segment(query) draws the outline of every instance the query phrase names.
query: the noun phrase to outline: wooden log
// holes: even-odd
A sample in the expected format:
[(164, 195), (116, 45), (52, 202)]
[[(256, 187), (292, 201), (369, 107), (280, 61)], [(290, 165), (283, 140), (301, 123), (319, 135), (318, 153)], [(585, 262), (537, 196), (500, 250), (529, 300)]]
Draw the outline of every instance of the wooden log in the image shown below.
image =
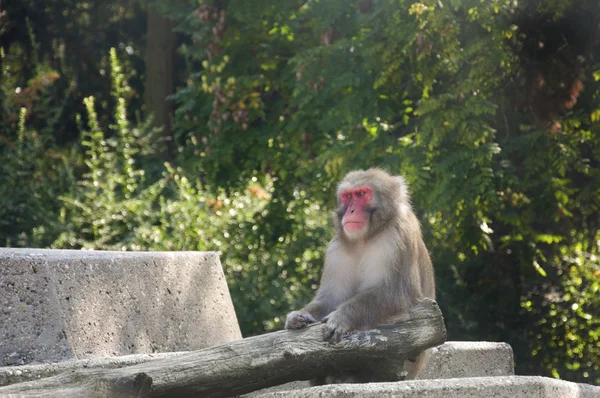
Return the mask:
[(29, 382), (24, 382), (0, 388), (0, 396), (55, 397), (67, 398), (76, 397), (149, 397), (234, 396), (296, 380), (306, 380), (342, 371), (364, 371), (379, 374), (381, 379), (390, 381), (402, 379), (401, 368), (404, 360), (413, 358), (426, 349), (443, 343), (447, 337), (442, 315), (435, 301), (425, 299), (412, 308), (409, 313), (399, 317), (393, 323), (370, 330), (346, 334), (340, 343), (333, 344), (322, 341), (322, 325), (316, 324), (302, 330), (274, 332), (196, 351), (172, 358), (161, 359), (118, 369), (83, 369)]

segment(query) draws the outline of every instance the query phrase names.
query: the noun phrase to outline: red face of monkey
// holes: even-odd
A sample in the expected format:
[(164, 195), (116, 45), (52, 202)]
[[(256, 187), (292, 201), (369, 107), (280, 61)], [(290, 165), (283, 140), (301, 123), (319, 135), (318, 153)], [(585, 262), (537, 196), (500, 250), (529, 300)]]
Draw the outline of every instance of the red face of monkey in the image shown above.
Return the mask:
[(369, 186), (361, 186), (360, 187), (342, 191), (340, 194), (340, 199), (342, 203), (344, 212), (341, 221), (342, 226), (347, 236), (352, 239), (358, 238), (366, 232), (368, 228), (370, 213), (369, 206), (373, 198), (373, 192)]

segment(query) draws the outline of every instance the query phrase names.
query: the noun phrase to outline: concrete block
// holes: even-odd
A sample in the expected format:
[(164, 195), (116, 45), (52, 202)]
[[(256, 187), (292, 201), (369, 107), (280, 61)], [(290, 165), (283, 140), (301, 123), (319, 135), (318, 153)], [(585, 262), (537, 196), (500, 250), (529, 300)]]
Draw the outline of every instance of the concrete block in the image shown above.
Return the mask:
[(498, 376), (496, 377), (484, 377), (405, 381), (389, 383), (343, 384), (321, 386), (297, 390), (272, 392), (255, 395), (256, 398), (274, 398), (278, 397), (293, 398), (327, 397), (334, 398), (367, 398), (371, 397), (420, 398), (536, 398), (600, 398), (600, 387), (537, 376)]
[(473, 377), (494, 376), (507, 376), (514, 375), (514, 355), (511, 347), (508, 343), (452, 341), (432, 349), (430, 358), (423, 368), (417, 379), (439, 379)]
[(0, 366), (45, 362), (58, 362), (66, 359), (162, 352), (193, 350), (242, 338), (218, 255), (213, 252), (115, 252), (0, 248)]

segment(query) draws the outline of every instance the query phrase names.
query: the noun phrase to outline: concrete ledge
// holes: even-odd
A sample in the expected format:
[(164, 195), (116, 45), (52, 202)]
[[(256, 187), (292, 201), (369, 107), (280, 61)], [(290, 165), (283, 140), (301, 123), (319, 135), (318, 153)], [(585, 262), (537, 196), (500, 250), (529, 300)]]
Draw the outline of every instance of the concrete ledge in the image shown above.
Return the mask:
[(38, 362), (58, 362), (68, 359), (133, 354), (193, 350), (242, 338), (218, 255), (213, 252), (112, 252), (0, 248), (0, 365), (19, 365)]
[(286, 397), (284, 398), (319, 397), (327, 396), (339, 398), (392, 396), (396, 398), (485, 398), (489, 397), (500, 398), (596, 398), (600, 397), (600, 387), (535, 376), (503, 376), (497, 377), (460, 378), (435, 380), (418, 380), (389, 383), (343, 384), (321, 386), (292, 391), (281, 391), (255, 395), (255, 397), (265, 398)]
[(514, 355), (511, 347), (508, 343), (486, 342), (470, 342), (452, 341), (432, 349), (431, 355), (428, 361), (425, 365), (418, 379), (439, 379), (492, 376), (507, 376), (514, 375)]

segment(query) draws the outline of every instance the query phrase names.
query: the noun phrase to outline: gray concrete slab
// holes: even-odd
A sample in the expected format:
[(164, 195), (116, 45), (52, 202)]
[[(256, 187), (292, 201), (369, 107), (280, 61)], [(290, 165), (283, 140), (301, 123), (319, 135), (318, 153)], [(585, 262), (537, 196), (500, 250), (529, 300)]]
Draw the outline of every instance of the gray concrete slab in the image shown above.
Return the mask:
[(498, 376), (494, 377), (484, 377), (404, 381), (392, 383), (344, 384), (321, 386), (296, 390), (271, 392), (262, 394), (254, 395), (255, 398), (275, 398), (279, 397), (292, 398), (316, 397), (345, 398), (393, 397), (398, 398), (596, 398), (600, 397), (600, 387), (593, 386), (586, 384), (579, 384), (560, 380), (536, 376)]
[(0, 361), (0, 365), (19, 365), (42, 362), (55, 362), (77, 358), (193, 350), (242, 338), (218, 255), (213, 252), (118, 252), (0, 248)]
[(417, 379), (437, 379), (490, 376), (509, 376), (514, 374), (514, 355), (511, 347), (508, 343), (488, 342), (451, 341), (432, 349), (431, 356)]

